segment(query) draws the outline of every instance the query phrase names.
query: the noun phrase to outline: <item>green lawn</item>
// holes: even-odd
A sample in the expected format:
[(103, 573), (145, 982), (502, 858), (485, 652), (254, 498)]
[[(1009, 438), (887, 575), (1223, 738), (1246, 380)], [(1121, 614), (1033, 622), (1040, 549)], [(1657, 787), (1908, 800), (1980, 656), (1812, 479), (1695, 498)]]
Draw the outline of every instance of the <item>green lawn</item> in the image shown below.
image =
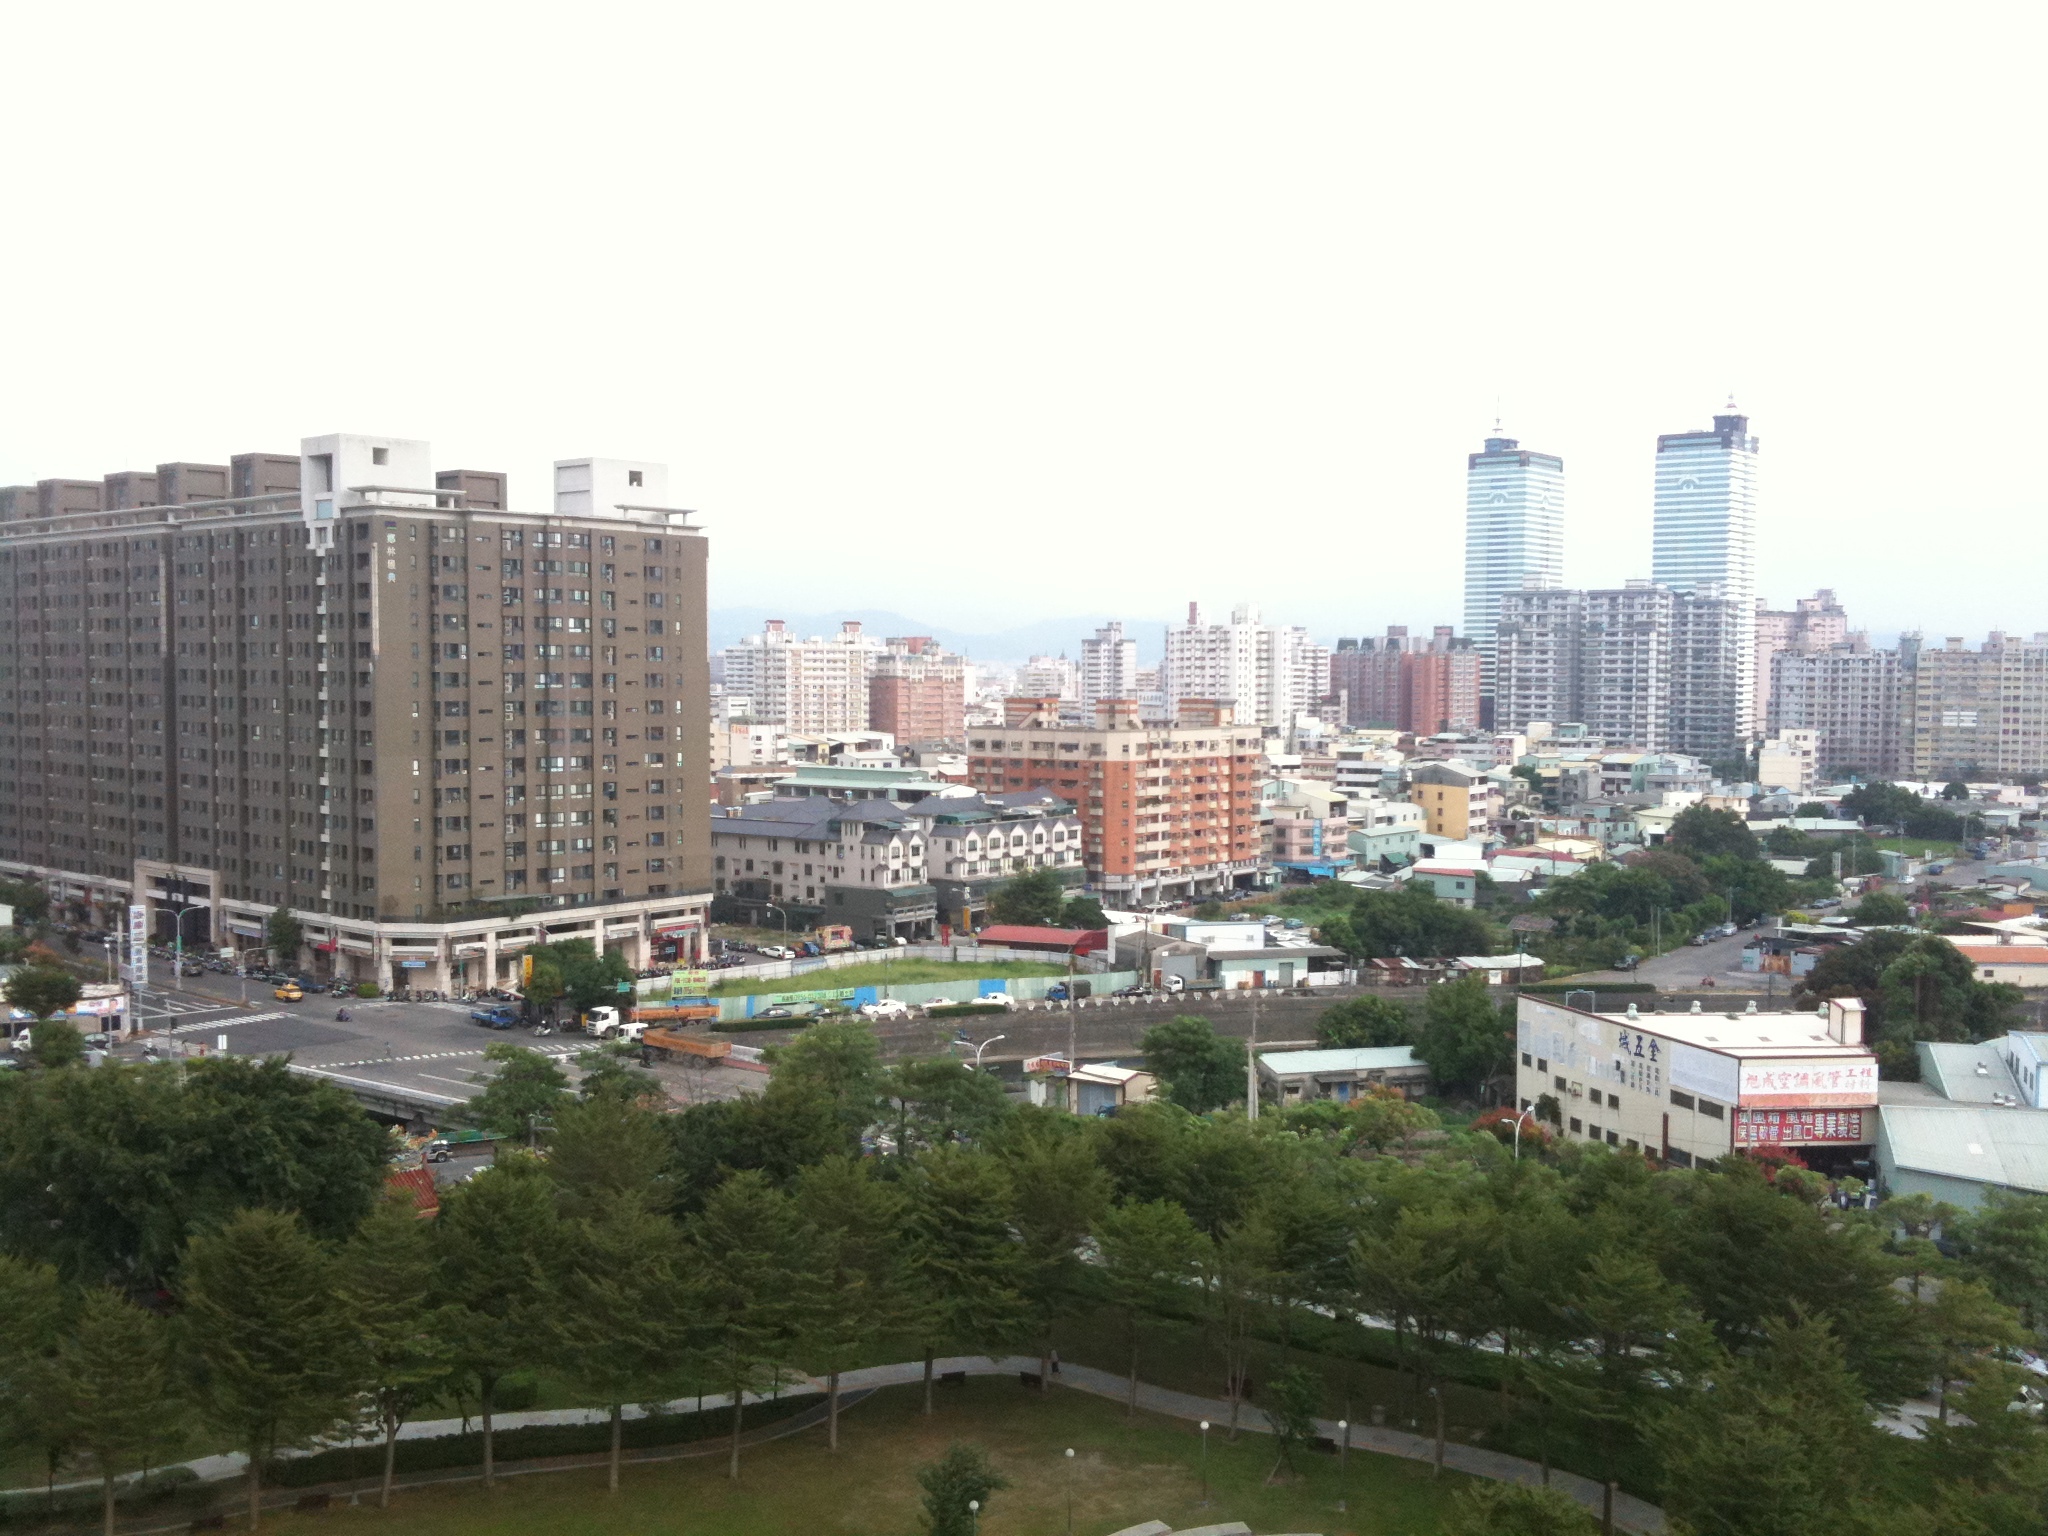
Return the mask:
[(1334, 1456), (1305, 1454), (1301, 1479), (1265, 1486), (1275, 1455), (1271, 1437), (1247, 1434), (1234, 1444), (1213, 1430), (1207, 1452), (1212, 1504), (1201, 1507), (1201, 1438), (1194, 1425), (1143, 1414), (1131, 1423), (1114, 1403), (1059, 1389), (1043, 1399), (1006, 1379), (982, 1378), (940, 1389), (934, 1416), (922, 1416), (918, 1388), (894, 1388), (846, 1411), (837, 1455), (826, 1451), (822, 1427), (749, 1451), (738, 1484), (729, 1483), (722, 1458), (710, 1457), (626, 1469), (619, 1495), (606, 1494), (602, 1468), (513, 1478), (488, 1493), (475, 1483), (399, 1492), (387, 1513), (367, 1505), (322, 1513), (266, 1515), (264, 1526), (288, 1536), (311, 1536), (333, 1530), (472, 1536), (594, 1536), (598, 1533), (686, 1533), (690, 1536), (774, 1536), (797, 1532), (855, 1536), (898, 1536), (923, 1528), (915, 1471), (957, 1440), (983, 1447), (1013, 1486), (994, 1495), (978, 1529), (988, 1536), (1036, 1536), (1065, 1530), (1069, 1478), (1064, 1449), (1074, 1447), (1071, 1478), (1075, 1532), (1095, 1536), (1155, 1517), (1178, 1527), (1236, 1519), (1261, 1532), (1310, 1531), (1336, 1536), (1425, 1536), (1438, 1530), (1445, 1501), (1463, 1479), (1452, 1473), (1433, 1483), (1429, 1466), (1359, 1453), (1349, 1458), (1347, 1495), (1355, 1515), (1337, 1514), (1338, 1466)]
[(969, 982), (983, 978), (1048, 977), (1067, 974), (1064, 962), (1018, 961), (959, 963), (906, 958), (898, 961), (875, 962), (806, 972), (795, 977), (735, 980), (714, 985), (713, 996), (762, 995), (814, 990), (834, 990), (865, 986), (911, 985), (920, 983)]

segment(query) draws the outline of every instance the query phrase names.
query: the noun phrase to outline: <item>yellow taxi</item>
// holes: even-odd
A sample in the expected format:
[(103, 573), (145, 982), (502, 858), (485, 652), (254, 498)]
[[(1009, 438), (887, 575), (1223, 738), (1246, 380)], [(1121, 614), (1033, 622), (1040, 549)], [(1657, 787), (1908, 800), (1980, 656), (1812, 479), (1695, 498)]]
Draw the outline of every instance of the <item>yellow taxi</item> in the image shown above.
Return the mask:
[(301, 987), (295, 982), (289, 982), (275, 989), (274, 996), (279, 1000), (291, 1002), (303, 1001), (304, 993)]

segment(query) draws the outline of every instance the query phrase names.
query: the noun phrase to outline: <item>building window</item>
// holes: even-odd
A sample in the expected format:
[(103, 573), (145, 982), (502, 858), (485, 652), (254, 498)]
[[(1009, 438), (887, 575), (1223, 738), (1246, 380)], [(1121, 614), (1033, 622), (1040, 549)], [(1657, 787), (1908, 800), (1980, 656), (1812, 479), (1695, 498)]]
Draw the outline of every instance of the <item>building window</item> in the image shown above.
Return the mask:
[(1670, 1101), (1674, 1107), (1687, 1110), (1692, 1110), (1696, 1108), (1695, 1100), (1691, 1095), (1674, 1088), (1669, 1093)]

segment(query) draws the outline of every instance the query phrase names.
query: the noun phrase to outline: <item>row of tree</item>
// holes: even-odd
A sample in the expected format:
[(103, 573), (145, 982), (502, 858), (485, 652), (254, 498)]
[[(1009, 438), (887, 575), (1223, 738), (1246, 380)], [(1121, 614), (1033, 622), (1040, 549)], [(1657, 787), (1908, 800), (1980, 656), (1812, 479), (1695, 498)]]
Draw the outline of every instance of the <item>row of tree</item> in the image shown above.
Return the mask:
[[(1719, 1169), (1665, 1171), (1603, 1148), (1448, 1130), (1396, 1100), (1298, 1106), (1258, 1119), (1159, 1102), (1093, 1121), (1011, 1104), (956, 1061), (886, 1069), (865, 1025), (819, 1024), (784, 1050), (764, 1094), (661, 1115), (641, 1103), (628, 1072), (598, 1072), (551, 1111), (543, 1159), (514, 1154), (449, 1193), (437, 1223), (376, 1202), (380, 1160), (331, 1159), (305, 1135), (351, 1136), (316, 1090), (303, 1099), (244, 1061), (41, 1074), (0, 1087), (0, 1188), (8, 1192), (4, 1316), (58, 1321), (6, 1332), (15, 1353), (0, 1363), (12, 1434), (89, 1455), (109, 1476), (162, 1451), (98, 1423), (86, 1336), (158, 1406), (182, 1399), (252, 1455), (252, 1494), (265, 1456), (366, 1416), (390, 1436), (428, 1403), (475, 1405), (486, 1425), (506, 1376), (547, 1369), (618, 1420), (622, 1405), (702, 1392), (749, 1392), (906, 1353), (1049, 1349), (1058, 1329), (1085, 1314), (1112, 1320), (1133, 1382), (1162, 1330), (1196, 1321), (1234, 1406), (1256, 1374), (1262, 1408), (1336, 1316), (1384, 1328), (1412, 1405), (1455, 1379), (1494, 1384), (1509, 1412), (1508, 1442), (1659, 1497), (1699, 1532), (2037, 1530), (2048, 1472), (2038, 1420), (2004, 1410), (2014, 1385), (1995, 1355), (2048, 1315), (2048, 1201), (2002, 1198), (1973, 1218), (1897, 1201), (1868, 1217), (1823, 1203), (1814, 1183), (1735, 1158)], [(1876, 1434), (1870, 1416), (1933, 1382), (1954, 1383), (1958, 1409), (1918, 1444)], [(202, 1198), (183, 1196), (172, 1173), (203, 1173), (177, 1129), (228, 1164)], [(224, 1098), (248, 1111), (246, 1126), (219, 1117)], [(30, 1181), (52, 1179), (61, 1193), (31, 1198)]]

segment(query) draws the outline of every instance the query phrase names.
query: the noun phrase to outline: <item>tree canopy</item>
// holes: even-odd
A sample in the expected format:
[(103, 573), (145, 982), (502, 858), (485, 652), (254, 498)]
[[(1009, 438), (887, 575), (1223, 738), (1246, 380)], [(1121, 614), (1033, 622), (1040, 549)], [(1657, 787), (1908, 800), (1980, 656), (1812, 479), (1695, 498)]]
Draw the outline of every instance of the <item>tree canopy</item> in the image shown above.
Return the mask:
[(0, 1242), (22, 1256), (52, 1263), (72, 1282), (148, 1289), (171, 1279), (186, 1241), (247, 1206), (297, 1212), (315, 1238), (334, 1242), (351, 1233), (378, 1197), (390, 1144), (388, 1136), (340, 1087), (286, 1070), (285, 1063), (229, 1056), (172, 1065), (107, 1064), (94, 1071), (0, 1076)]
[(1700, 860), (1722, 855), (1748, 860), (1758, 857), (1758, 840), (1743, 820), (1735, 812), (1710, 808), (1702, 802), (1684, 808), (1674, 820), (1667, 838), (1669, 847)]
[(1141, 1043), (1147, 1069), (1158, 1079), (1167, 1100), (1197, 1115), (1245, 1097), (1245, 1058), (1243, 1045), (1218, 1035), (1208, 1018), (1179, 1016), (1147, 1028)]
[(990, 923), (1095, 929), (1107, 923), (1098, 899), (1086, 896), (1068, 896), (1068, 888), (1054, 869), (1042, 868), (1021, 872), (995, 888), (990, 895), (988, 913)]

